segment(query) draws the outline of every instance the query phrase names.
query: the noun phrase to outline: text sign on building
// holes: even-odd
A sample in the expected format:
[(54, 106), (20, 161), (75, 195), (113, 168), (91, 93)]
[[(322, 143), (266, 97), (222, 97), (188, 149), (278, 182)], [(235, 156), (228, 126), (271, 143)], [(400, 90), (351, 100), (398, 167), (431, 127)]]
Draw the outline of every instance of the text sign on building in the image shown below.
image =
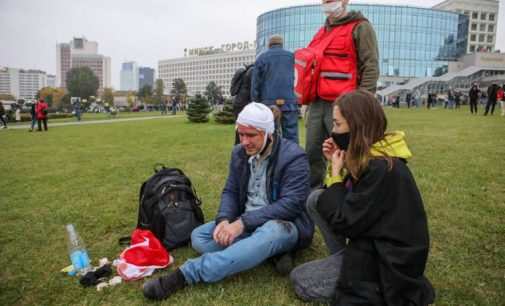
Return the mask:
[(242, 42), (239, 42), (223, 44), (219, 47), (206, 47), (202, 48), (184, 49), (184, 56), (199, 56), (216, 54), (228, 52), (244, 51), (245, 50), (256, 49), (256, 41), (253, 42), (246, 41)]

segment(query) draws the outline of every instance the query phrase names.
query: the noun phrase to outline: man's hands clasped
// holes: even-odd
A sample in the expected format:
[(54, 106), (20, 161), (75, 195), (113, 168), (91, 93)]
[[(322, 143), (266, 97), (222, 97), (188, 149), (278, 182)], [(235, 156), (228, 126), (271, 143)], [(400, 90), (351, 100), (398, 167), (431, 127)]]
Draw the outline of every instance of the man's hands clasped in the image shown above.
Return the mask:
[(219, 223), (215, 228), (213, 234), (213, 238), (219, 245), (224, 246), (228, 246), (232, 244), (238, 236), (240, 236), (244, 231), (244, 226), (242, 221), (240, 218), (232, 223), (230, 223), (226, 220)]

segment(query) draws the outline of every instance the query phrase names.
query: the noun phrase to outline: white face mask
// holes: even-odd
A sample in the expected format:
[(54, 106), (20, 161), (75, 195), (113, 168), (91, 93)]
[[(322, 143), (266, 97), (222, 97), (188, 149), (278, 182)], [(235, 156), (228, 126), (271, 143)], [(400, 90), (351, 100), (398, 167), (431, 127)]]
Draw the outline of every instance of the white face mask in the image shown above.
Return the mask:
[(336, 1), (334, 2), (326, 3), (322, 5), (322, 9), (324, 13), (328, 16), (330, 16), (331, 15), (336, 17), (341, 15), (344, 10), (344, 7), (342, 1)]

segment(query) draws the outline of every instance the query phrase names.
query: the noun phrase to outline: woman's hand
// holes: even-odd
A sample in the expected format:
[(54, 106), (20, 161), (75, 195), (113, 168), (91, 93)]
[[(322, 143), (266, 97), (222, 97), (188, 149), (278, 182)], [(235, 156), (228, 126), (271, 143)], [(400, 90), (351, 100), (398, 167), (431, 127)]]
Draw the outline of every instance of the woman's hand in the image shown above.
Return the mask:
[(323, 154), (325, 158), (329, 161), (333, 160), (332, 159), (332, 157), (336, 150), (338, 149), (332, 138), (331, 137), (327, 139), (326, 139), (323, 144), (322, 147)]
[(345, 156), (345, 151), (337, 149), (336, 149), (331, 157), (332, 167), (332, 176), (337, 176), (341, 174), (341, 171), (344, 166)]

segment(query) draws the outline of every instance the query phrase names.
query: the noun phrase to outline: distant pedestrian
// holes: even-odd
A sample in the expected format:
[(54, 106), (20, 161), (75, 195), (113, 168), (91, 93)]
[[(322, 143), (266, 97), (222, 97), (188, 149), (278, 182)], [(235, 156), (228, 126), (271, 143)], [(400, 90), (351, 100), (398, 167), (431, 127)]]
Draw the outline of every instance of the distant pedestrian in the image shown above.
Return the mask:
[(488, 99), (486, 106), (486, 110), (485, 111), (484, 116), (487, 116), (490, 110), (492, 115), (494, 114), (495, 106), (496, 106), (498, 89), (499, 88), (497, 84), (492, 84), (488, 89), (487, 91)]
[(16, 122), (20, 122), (21, 120), (21, 111), (19, 106), (16, 106), (15, 117)]
[(172, 115), (176, 115), (178, 101), (176, 97), (175, 96), (172, 100)]
[(162, 101), (161, 100), (159, 106), (160, 114), (162, 115), (166, 114), (166, 112), (165, 103)]
[(433, 101), (433, 95), (429, 93), (428, 92), (427, 101), (427, 109), (430, 109), (432, 107)]
[(33, 132), (33, 130), (37, 121), (36, 111), (36, 107), (38, 103), (39, 102), (32, 102), (30, 107), (31, 123), (31, 127), (29, 131), (29, 132)]
[(395, 101), (394, 103), (395, 97), (393, 96), (389, 96), (387, 101), (387, 105), (390, 106), (394, 107), (394, 105)]
[(2, 129), (3, 128), (6, 129), (7, 127), (7, 123), (4, 117), (5, 117), (6, 112), (4, 107), (1, 101), (0, 104), (0, 121), (2, 121), (3, 125)]
[(420, 105), (424, 105), (423, 102), (422, 96), (419, 90), (415, 90), (417, 91), (413, 94), (413, 100), (412, 105), (414, 105), (417, 109)]
[(447, 99), (444, 104), (444, 108), (446, 109), (449, 108), (453, 108), (455, 96), (454, 98), (454, 92), (450, 86), (447, 95)]
[(455, 92), (454, 99), (455, 108), (458, 109), (460, 108), (461, 94), (459, 92)]
[(478, 110), (478, 102), (479, 98), (480, 90), (478, 87), (477, 83), (473, 83), (473, 84), (469, 92), (470, 107), (471, 113), (472, 114), (477, 114)]
[(74, 101), (74, 108), (75, 114), (77, 121), (81, 121), (81, 104), (80, 99), (77, 99), (75, 103)]
[(406, 103), (408, 108), (410, 108), (411, 107), (412, 95), (413, 94), (409, 93), (406, 96)]
[(47, 131), (48, 129), (47, 125), (48, 113), (48, 106), (42, 98), (38, 103), (36, 107), (36, 114), (38, 125), (38, 131), (42, 131), (42, 122), (44, 126), (44, 130)]
[(400, 96), (397, 96), (395, 100), (394, 106), (397, 108), (400, 108)]
[(498, 99), (499, 99), (501, 107), (501, 115), (504, 116), (505, 116), (505, 84), (503, 84), (501, 88), (498, 89), (497, 98)]

